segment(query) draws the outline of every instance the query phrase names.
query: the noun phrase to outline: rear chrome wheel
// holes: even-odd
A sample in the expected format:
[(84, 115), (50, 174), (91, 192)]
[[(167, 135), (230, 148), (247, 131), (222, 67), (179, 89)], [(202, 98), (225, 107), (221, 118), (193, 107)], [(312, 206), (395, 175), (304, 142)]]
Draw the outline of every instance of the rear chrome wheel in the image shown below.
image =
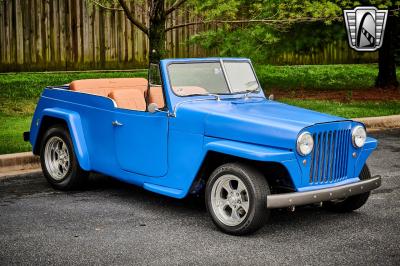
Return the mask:
[(267, 197), (270, 193), (269, 187), (266, 180), (262, 174), (249, 165), (241, 163), (229, 163), (220, 166), (212, 173), (207, 183), (206, 190), (206, 203), (207, 209), (214, 223), (218, 228), (226, 233), (234, 235), (240, 235), (249, 234), (256, 231), (264, 225), (269, 216), (269, 211), (266, 206)]
[(85, 182), (88, 176), (88, 172), (84, 171), (80, 166), (75, 154), (71, 138), (68, 129), (63, 125), (54, 125), (45, 132), (41, 142), (40, 157), (43, 173), (47, 180), (54, 188), (62, 190), (67, 190), (80, 188)]
[(44, 154), (45, 158), (45, 162), (47, 170), (53, 179), (57, 180), (57, 181), (61, 180), (66, 176), (71, 165), (70, 160), (69, 152), (67, 148), (66, 144), (61, 138), (57, 136), (52, 136), (47, 142), (45, 148)]

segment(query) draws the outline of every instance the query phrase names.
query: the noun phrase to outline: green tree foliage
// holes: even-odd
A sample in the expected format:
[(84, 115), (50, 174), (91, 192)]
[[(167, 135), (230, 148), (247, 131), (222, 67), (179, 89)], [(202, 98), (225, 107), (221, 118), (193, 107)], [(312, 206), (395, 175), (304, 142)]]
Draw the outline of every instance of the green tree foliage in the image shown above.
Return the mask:
[(338, 22), (343, 20), (342, 8), (351, 8), (361, 5), (370, 5), (389, 10), (386, 41), (379, 52), (379, 73), (375, 84), (380, 87), (398, 86), (396, 74), (395, 56), (399, 53), (398, 43), (400, 32), (400, 19), (399, 11), (400, 1), (382, 0), (355, 1), (323, 0), (318, 1), (314, 0), (221, 0), (176, 0), (166, 8), (170, 1), (160, 0), (141, 0), (133, 1), (134, 5), (148, 4), (148, 23), (143, 23), (135, 17), (126, 0), (89, 0), (95, 4), (107, 9), (114, 9), (117, 2), (132, 23), (149, 37), (149, 62), (158, 62), (165, 54), (165, 32), (185, 26), (185, 24), (165, 28), (165, 23), (168, 15), (185, 5), (192, 5), (188, 8), (194, 11), (195, 18), (200, 20), (191, 24), (209, 24), (214, 25), (213, 30), (206, 31), (192, 37), (192, 41), (198, 43), (206, 48), (217, 48), (219, 55), (228, 56), (244, 56), (252, 58), (256, 62), (261, 62), (277, 53), (289, 50), (298, 53), (306, 53), (312, 51), (317, 51), (328, 43), (338, 39), (344, 38), (344, 27)]
[(192, 0), (191, 3), (195, 11), (196, 16), (201, 16), (203, 23), (213, 21), (217, 28), (192, 36), (191, 41), (207, 48), (216, 48), (221, 56), (244, 56), (249, 57), (256, 62), (263, 62), (270, 57), (285, 51), (293, 51), (299, 54), (304, 53), (316, 52), (327, 44), (339, 39), (346, 40), (346, 32), (343, 26), (343, 19), (342, 8), (353, 8), (360, 5), (373, 5), (379, 8), (391, 8), (399, 5), (398, 1), (379, 0), (375, 1), (349, 1), (327, 0), (317, 1), (285, 0), (258, 0), (254, 1), (246, 0)]

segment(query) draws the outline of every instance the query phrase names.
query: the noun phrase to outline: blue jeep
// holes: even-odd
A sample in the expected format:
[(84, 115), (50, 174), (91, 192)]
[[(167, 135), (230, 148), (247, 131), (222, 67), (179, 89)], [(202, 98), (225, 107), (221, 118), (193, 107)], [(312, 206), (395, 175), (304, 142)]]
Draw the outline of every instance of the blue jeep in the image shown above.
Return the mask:
[(67, 85), (45, 88), (38, 103), (29, 132), (24, 133), (24, 138), (32, 144), (34, 154), (40, 155), (44, 175), (54, 188), (64, 190), (78, 188), (87, 178), (89, 172), (94, 171), (140, 186), (147, 190), (175, 198), (183, 198), (190, 194), (204, 195), (207, 208), (214, 223), (223, 231), (230, 234), (240, 235), (253, 232), (265, 224), (272, 208), (293, 208), (298, 205), (319, 204), (332, 211), (345, 212), (357, 209), (366, 203), (371, 190), (380, 186), (381, 180), (379, 176), (372, 177), (365, 161), (378, 144), (376, 140), (366, 136), (365, 126), (359, 122), (303, 109), (280, 103), (266, 98), (249, 59), (238, 58), (206, 58), (202, 59), (167, 59), (149, 67), (149, 79), (139, 78), (76, 80)]

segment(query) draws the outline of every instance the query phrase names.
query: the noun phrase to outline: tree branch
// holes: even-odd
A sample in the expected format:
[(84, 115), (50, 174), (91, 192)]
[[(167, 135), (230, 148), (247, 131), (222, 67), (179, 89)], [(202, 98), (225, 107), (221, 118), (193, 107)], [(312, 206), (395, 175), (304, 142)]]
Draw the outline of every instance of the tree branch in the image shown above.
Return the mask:
[(188, 0), (176, 0), (176, 2), (165, 11), (165, 15), (167, 16), (168, 15), (177, 9)]
[(88, 0), (91, 2), (95, 5), (100, 6), (98, 7), (102, 8), (106, 10), (113, 11), (124, 11), (123, 9), (119, 8), (115, 8), (106, 6), (94, 0)]
[(135, 18), (132, 14), (125, 1), (123, 0), (118, 0), (118, 1), (123, 9), (127, 17), (131, 22), (132, 23), (137, 27), (144, 33), (147, 35), (149, 34), (149, 29), (143, 24)]
[[(124, 12), (124, 9), (120, 8), (118, 8), (107, 6), (95, 0), (86, 0), (97, 6), (108, 11), (119, 11)], [(135, 8), (139, 8), (143, 13), (144, 11), (144, 7), (138, 4), (136, 4), (134, 3)]]
[[(309, 22), (324, 21), (328, 19), (324, 18), (317, 18), (307, 17), (305, 18), (283, 19), (261, 19), (239, 20), (218, 20), (200, 21), (190, 22), (171, 26), (165, 29), (165, 32), (175, 29), (193, 25), (210, 24), (227, 24), (250, 23), (261, 23), (273, 25), (282, 24), (287, 24), (297, 22)], [(330, 20), (339, 21), (343, 19), (344, 18), (340, 17), (334, 17)]]

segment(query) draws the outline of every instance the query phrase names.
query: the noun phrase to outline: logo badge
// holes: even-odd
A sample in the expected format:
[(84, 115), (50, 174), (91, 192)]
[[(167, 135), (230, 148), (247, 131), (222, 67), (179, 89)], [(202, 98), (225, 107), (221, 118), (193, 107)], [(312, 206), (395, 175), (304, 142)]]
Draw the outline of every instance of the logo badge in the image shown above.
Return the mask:
[(381, 47), (383, 42), (384, 33), (388, 12), (387, 10), (379, 10), (374, 7), (357, 7), (352, 10), (344, 10), (344, 15), (346, 27), (348, 35), (348, 39), (350, 47), (358, 51), (375, 51)]

